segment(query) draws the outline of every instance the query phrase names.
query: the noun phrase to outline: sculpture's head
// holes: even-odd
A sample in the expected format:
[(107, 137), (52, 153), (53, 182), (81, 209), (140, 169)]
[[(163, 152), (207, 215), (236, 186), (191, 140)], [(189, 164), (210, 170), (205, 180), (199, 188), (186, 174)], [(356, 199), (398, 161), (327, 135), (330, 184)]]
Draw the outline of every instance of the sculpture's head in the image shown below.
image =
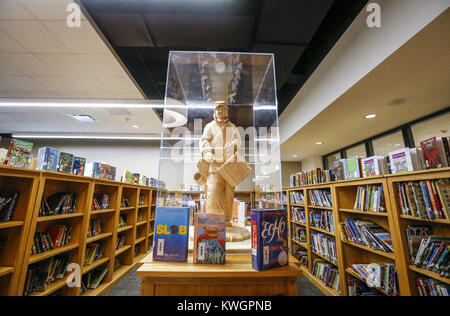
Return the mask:
[(228, 121), (228, 108), (225, 102), (223, 101), (219, 101), (214, 103), (216, 104), (214, 111), (214, 119), (219, 122), (224, 122)]

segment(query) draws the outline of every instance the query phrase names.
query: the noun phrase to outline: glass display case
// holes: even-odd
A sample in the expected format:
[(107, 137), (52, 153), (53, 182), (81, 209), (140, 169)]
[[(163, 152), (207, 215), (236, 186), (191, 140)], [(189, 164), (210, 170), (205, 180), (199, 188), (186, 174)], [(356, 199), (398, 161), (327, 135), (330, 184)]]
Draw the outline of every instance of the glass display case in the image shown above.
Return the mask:
[[(159, 180), (165, 182), (167, 190), (161, 190), (158, 194), (158, 206), (166, 205), (175, 206), (192, 202), (168, 198), (167, 192), (182, 192), (189, 187), (204, 194), (188, 194), (184, 196), (205, 199), (208, 195), (208, 183), (206, 177), (203, 182), (200, 177), (194, 180), (194, 175), (203, 170), (206, 175), (218, 171), (209, 165), (219, 161), (216, 156), (220, 156), (224, 162), (230, 157), (226, 155), (229, 150), (235, 150), (235, 156), (244, 161), (242, 171), (237, 171), (234, 192), (253, 192), (252, 201), (253, 208), (281, 208), (280, 193), (282, 188), (278, 118), (274, 58), (272, 54), (210, 52), (192, 52), (172, 51), (169, 55), (168, 69), (160, 153)], [(218, 119), (216, 110), (224, 106), (228, 109), (228, 121)], [(219, 137), (217, 127), (230, 130)], [(246, 174), (244, 169), (249, 166), (248, 176), (242, 179)], [(231, 122), (226, 125), (219, 123), (214, 126), (214, 122)], [(212, 152), (212, 162), (208, 159), (208, 152)], [(200, 207), (205, 207), (206, 203), (201, 203)], [(207, 162), (204, 166), (199, 161)]]

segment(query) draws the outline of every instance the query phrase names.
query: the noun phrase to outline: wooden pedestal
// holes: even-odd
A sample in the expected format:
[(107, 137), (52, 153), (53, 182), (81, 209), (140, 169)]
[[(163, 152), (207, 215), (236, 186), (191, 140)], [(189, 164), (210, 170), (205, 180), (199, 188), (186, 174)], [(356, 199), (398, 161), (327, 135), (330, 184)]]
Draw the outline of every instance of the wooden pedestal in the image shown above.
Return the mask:
[(141, 277), (141, 296), (275, 296), (279, 295), (288, 296), (297, 296), (297, 285), (296, 278), (302, 275), (301, 270), (293, 264), (283, 267), (259, 272), (251, 268), (251, 255), (228, 255), (226, 265), (205, 265), (193, 264), (191, 255), (186, 263), (160, 262), (153, 262), (150, 254), (141, 261), (141, 265), (136, 275)]

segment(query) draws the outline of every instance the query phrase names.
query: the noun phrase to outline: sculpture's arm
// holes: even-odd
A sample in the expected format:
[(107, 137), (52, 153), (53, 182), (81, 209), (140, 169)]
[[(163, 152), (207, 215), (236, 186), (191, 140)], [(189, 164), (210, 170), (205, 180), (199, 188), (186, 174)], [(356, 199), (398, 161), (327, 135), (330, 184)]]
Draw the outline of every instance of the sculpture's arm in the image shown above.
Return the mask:
[(213, 138), (211, 129), (210, 125), (206, 125), (204, 132), (199, 143), (200, 151), (203, 158), (206, 153), (212, 153), (211, 143), (210, 142), (212, 139)]

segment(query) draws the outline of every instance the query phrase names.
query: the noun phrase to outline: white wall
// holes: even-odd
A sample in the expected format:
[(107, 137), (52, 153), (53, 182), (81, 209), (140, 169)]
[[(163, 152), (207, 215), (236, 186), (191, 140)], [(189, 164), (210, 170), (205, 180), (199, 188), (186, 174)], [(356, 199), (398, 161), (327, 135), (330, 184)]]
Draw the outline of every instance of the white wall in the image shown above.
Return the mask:
[(281, 142), (283, 143), (367, 74), (404, 44), (423, 28), (449, 7), (450, 0), (379, 0), (375, 2), (381, 5), (381, 28), (369, 28), (366, 24), (366, 20), (369, 14), (365, 9), (358, 16), (305, 84), (300, 90), (280, 117), (279, 121)]
[(302, 163), (300, 162), (281, 162), (282, 170), (282, 184), (283, 188), (291, 186), (290, 185), (290, 175), (298, 172), (302, 170)]
[(321, 156), (312, 156), (302, 160), (301, 164), (302, 168), (303, 171), (310, 170), (315, 168), (319, 168), (323, 169), (323, 161)]

